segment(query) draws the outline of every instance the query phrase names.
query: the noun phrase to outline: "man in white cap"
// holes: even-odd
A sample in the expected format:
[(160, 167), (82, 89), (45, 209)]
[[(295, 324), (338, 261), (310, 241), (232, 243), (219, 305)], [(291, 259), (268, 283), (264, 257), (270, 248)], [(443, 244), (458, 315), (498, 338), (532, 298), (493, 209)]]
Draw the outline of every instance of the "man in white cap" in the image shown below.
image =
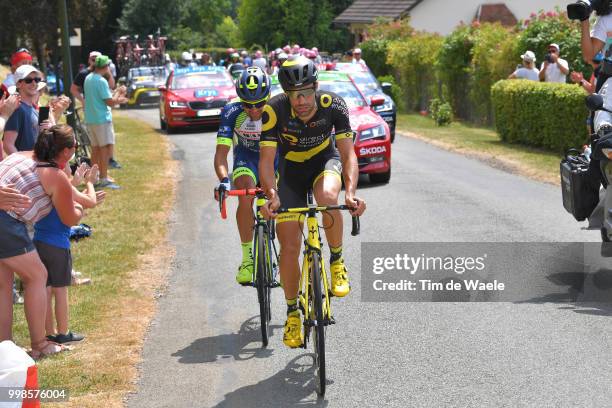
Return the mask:
[(353, 55), (352, 63), (355, 64), (361, 64), (365, 66), (366, 64), (365, 59), (364, 61), (361, 57), (361, 49), (359, 48), (355, 48), (353, 51), (352, 55)]
[(33, 150), (39, 131), (39, 116), (37, 107), (35, 105), (39, 97), (39, 90), (44, 87), (43, 76), (41, 72), (32, 65), (22, 65), (15, 71), (16, 89), (19, 94), (21, 102), (18, 107), (10, 117), (5, 125), (3, 143), (4, 150), (9, 154), (21, 151)]
[(526, 51), (521, 57), (524, 64), (516, 70), (510, 75), (508, 79), (525, 79), (535, 81), (539, 81), (539, 71), (535, 67), (536, 57), (533, 51)]
[[(86, 105), (85, 104), (84, 95), (84, 85), (85, 79), (90, 73), (94, 71), (94, 66), (96, 58), (102, 54), (98, 51), (90, 51), (88, 59), (88, 67), (80, 71), (75, 77), (72, 85), (70, 90), (75, 99), (79, 100), (82, 106)], [(114, 77), (109, 73), (108, 77), (106, 78), (109, 83), (109, 87), (114, 90), (115, 84)]]
[(560, 57), (560, 49), (558, 44), (551, 43), (548, 48), (548, 53), (545, 57), (545, 60), (542, 65), (539, 74), (539, 80), (546, 82), (566, 83), (569, 70), (568, 62)]

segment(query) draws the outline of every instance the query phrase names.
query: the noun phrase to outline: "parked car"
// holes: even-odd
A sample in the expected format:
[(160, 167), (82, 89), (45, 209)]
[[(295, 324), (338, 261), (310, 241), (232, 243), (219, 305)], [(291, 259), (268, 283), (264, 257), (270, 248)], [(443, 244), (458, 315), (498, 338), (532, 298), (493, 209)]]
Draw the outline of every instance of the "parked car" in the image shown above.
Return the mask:
[(393, 99), (386, 93), (390, 92), (391, 84), (387, 83), (381, 84), (368, 68), (368, 67), (361, 64), (345, 63), (336, 63), (333, 68), (337, 71), (349, 73), (352, 78), (360, 90), (366, 97), (379, 96), (383, 97), (385, 100), (384, 104), (375, 107), (375, 111), (386, 121), (390, 128), (391, 134), (391, 143), (395, 138), (395, 133), (397, 109)]
[(158, 67), (143, 67), (131, 68), (128, 72), (126, 80), (127, 94), (128, 99), (127, 106), (132, 107), (148, 104), (158, 104), (160, 99), (160, 92), (158, 87), (164, 84), (168, 75), (168, 71), (164, 66)]
[(230, 75), (223, 67), (203, 66), (178, 68), (170, 73), (165, 85), (160, 86), (160, 127), (170, 133), (180, 127), (185, 127), (197, 125), (218, 125), (220, 121), (220, 114), (222, 109), (228, 102), (237, 97), (234, 84)]
[[(385, 99), (379, 95), (367, 98), (363, 95), (355, 83), (348, 74), (334, 71), (320, 71), (318, 80), (319, 90), (336, 93), (344, 99), (349, 109), (349, 116), (351, 127), (355, 132), (354, 147), (358, 160), (360, 174), (368, 174), (371, 181), (377, 183), (388, 183), (391, 175), (391, 139), (389, 126), (381, 116), (374, 111), (376, 107), (385, 103)], [(271, 76), (271, 94), (275, 95), (283, 91), (276, 76)]]

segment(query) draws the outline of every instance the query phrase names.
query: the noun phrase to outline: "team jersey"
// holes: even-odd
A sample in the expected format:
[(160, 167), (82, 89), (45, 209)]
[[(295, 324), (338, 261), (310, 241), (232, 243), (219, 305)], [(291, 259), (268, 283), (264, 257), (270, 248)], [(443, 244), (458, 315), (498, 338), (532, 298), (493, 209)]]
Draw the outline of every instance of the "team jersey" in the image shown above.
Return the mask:
[(262, 127), (262, 120), (253, 121), (243, 109), (241, 102), (234, 102), (226, 105), (221, 112), (221, 121), (217, 136), (217, 144), (230, 146), (234, 145), (234, 151), (246, 150), (252, 152), (258, 153), (259, 149), (260, 135)]
[(266, 146), (277, 147), (281, 158), (294, 162), (304, 162), (315, 157), (324, 157), (337, 156), (337, 151), (335, 146), (333, 134), (336, 140), (354, 137), (349, 120), (349, 112), (345, 102), (341, 97), (331, 92), (322, 92), (317, 91), (315, 96), (318, 109), (314, 116), (306, 123), (302, 122), (296, 115), (291, 107), (288, 96), (284, 93), (274, 96), (265, 107), (262, 119), (262, 129), (260, 146)]

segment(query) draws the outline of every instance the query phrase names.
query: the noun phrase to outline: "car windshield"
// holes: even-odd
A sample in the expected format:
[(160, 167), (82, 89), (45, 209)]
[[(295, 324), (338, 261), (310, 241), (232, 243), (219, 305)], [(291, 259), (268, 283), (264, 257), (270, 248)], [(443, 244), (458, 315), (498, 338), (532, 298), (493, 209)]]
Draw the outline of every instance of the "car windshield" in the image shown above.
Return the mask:
[(382, 90), (378, 82), (374, 76), (369, 72), (359, 72), (349, 74), (356, 84), (359, 89), (367, 96), (369, 96), (382, 93)]
[(173, 80), (171, 88), (176, 89), (203, 88), (209, 88), (233, 86), (233, 83), (226, 73), (218, 71), (212, 71), (208, 72), (201, 72), (175, 76)]
[(366, 102), (353, 83), (348, 81), (339, 81), (337, 82), (319, 82), (319, 90), (323, 91), (327, 91), (335, 93), (343, 98), (349, 108), (360, 107), (367, 106)]
[(141, 67), (143, 68), (130, 69), (128, 76), (131, 80), (131, 78), (144, 77), (149, 76), (165, 78), (166, 76), (165, 68), (161, 67)]

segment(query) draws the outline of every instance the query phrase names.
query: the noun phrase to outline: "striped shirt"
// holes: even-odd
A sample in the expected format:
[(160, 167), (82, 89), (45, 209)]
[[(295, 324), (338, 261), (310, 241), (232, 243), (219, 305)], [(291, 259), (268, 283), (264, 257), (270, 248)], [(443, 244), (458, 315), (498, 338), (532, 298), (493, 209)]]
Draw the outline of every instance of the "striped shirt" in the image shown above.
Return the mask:
[(25, 223), (32, 224), (49, 214), (53, 206), (50, 196), (45, 191), (36, 172), (37, 166), (37, 162), (30, 158), (18, 153), (9, 156), (0, 163), (0, 186), (4, 186), (14, 184), (14, 188), (22, 194), (29, 196), (32, 203), (30, 207), (22, 211), (17, 212), (11, 211), (6, 212), (14, 218)]

